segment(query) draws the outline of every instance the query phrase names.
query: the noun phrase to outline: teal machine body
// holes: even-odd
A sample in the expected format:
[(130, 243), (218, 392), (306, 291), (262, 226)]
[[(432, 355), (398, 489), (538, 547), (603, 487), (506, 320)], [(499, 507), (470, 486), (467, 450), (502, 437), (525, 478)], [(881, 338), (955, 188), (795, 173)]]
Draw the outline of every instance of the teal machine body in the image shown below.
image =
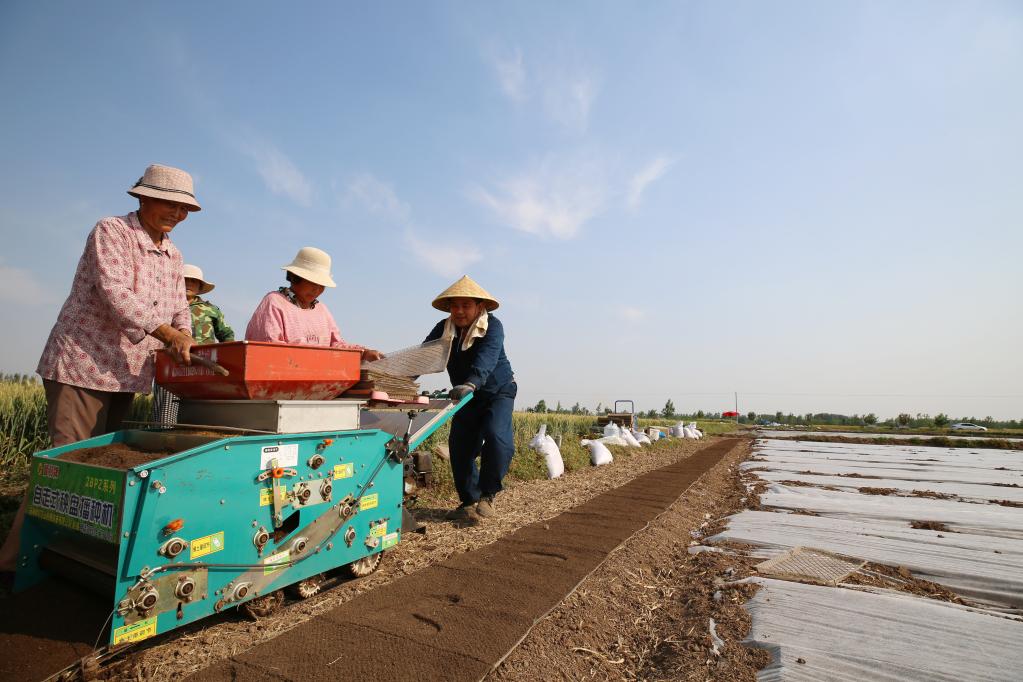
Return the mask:
[[(411, 453), (470, 398), (455, 403), (440, 401), (388, 410), (357, 409), (358, 427), (287, 433), (255, 432), (252, 428), (224, 426), (222, 422), (239, 422), (238, 412), (292, 407), (292, 416), (326, 408), (319, 425), (331, 423), (332, 405), (343, 401), (223, 401), (221, 419), (210, 418), (219, 407), (205, 400), (200, 407), (207, 424), (220, 421), (220, 429), (236, 429), (239, 435), (218, 432), (216, 424), (203, 430), (125, 430), (41, 452), (33, 456), (27, 510), (15, 587), (20, 592), (56, 572), (111, 598), (110, 645), (140, 641), (227, 609), (259, 600), (344, 566), (368, 572), (375, 568), (380, 554), (402, 542), (404, 502), (410, 489)], [(118, 445), (153, 454), (152, 460), (122, 469), (75, 461), (74, 451)], [(334, 421), (352, 427), (350, 405), (346, 417)], [(275, 421), (287, 431), (288, 418)]]

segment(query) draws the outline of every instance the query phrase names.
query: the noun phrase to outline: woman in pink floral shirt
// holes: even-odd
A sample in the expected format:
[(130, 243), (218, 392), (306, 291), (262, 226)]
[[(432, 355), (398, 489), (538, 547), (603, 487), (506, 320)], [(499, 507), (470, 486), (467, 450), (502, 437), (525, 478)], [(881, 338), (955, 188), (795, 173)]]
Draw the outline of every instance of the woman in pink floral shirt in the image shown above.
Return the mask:
[[(37, 370), (43, 379), (47, 399), (48, 429), (55, 447), (117, 430), (131, 406), (135, 392), (148, 392), (153, 382), (154, 350), (166, 346), (178, 362), (189, 363), (191, 319), (184, 289), (181, 254), (168, 238), (171, 231), (193, 211), (199, 211), (190, 175), (178, 169), (153, 164), (128, 192), (139, 200), (139, 209), (127, 215), (101, 219), (90, 233), (77, 268), (70, 293), (47, 340)], [(17, 557), (19, 533), (24, 512), (24, 503), (0, 552), (0, 572), (13, 570)]]

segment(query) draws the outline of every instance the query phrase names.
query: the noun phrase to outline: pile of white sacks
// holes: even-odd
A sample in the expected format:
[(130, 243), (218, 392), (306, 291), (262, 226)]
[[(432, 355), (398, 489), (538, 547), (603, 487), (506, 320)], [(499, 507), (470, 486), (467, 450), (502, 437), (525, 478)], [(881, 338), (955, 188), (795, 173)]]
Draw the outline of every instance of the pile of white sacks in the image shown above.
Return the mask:
[[(613, 456), (607, 446), (612, 445), (640, 448), (644, 445), (650, 445), (655, 440), (666, 437), (661, 431), (655, 428), (649, 428), (646, 432), (622, 427), (614, 423), (609, 423), (604, 428), (604, 436), (599, 439), (583, 439), (580, 444), (589, 449), (593, 466), (599, 466), (613, 462)], [(550, 436), (546, 434), (546, 423), (529, 443), (530, 448), (543, 455), (550, 479), (559, 478), (564, 472), (564, 463), (557, 442)], [(701, 439), (703, 435), (694, 422), (687, 425), (680, 421), (678, 425), (670, 427), (669, 435), (673, 437), (695, 439)]]

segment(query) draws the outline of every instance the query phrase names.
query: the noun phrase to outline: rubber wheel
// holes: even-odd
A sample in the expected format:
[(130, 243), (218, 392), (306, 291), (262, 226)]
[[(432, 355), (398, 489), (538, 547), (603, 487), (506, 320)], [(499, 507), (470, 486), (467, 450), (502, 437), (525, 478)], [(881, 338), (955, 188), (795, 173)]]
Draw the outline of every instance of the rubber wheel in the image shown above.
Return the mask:
[(290, 596), (297, 599), (307, 599), (312, 597), (321, 592), (326, 580), (324, 574), (318, 574), (293, 584), (285, 588)]
[(257, 597), (242, 604), (240, 608), (251, 618), (257, 620), (271, 615), (284, 602), (284, 595), (281, 590), (277, 590), (269, 594)]
[(378, 569), (381, 561), (382, 556), (382, 552), (377, 552), (345, 566), (345, 570), (353, 577), (358, 578), (364, 577), (370, 575)]

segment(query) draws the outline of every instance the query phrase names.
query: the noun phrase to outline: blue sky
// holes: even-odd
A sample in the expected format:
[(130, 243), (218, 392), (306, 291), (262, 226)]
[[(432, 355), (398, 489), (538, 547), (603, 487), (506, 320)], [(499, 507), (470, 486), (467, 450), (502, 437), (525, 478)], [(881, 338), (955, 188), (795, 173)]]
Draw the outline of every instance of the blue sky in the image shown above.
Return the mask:
[(193, 173), (204, 210), (177, 226), (172, 239), (218, 286), (211, 296), (239, 332), (261, 296), (281, 283), (280, 269), (301, 245), (316, 245), (333, 254), (339, 287), (324, 296), (348, 339), (386, 350), (418, 343), (438, 317), (429, 300), (464, 272), (499, 297), (522, 406), (537, 402), (594, 405), (632, 397), (641, 408), (728, 409), (737, 390), (742, 411), (921, 412), (1023, 418), (1023, 274), (1023, 6), (1015, 2), (394, 3), (368, 8), (351, 3), (44, 3), (7, 1), (0, 6), (0, 131), (4, 161), (0, 166), (0, 323), (8, 330), (0, 370), (31, 371), (65, 295), (87, 234), (98, 218), (134, 209), (125, 191), (150, 162), (179, 166)]

